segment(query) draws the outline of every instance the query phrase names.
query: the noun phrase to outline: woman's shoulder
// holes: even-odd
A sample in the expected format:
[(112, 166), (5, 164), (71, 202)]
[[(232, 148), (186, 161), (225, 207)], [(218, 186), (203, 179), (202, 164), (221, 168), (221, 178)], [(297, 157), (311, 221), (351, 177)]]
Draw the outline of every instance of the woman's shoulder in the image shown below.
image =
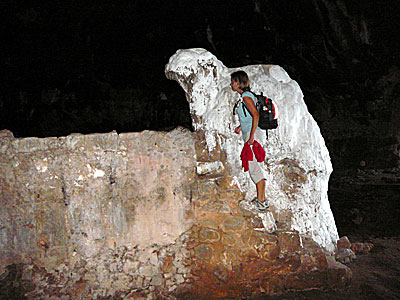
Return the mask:
[(249, 97), (253, 99), (254, 101), (255, 97), (253, 93), (249, 91), (246, 91), (242, 93), (242, 98), (247, 97)]
[(248, 96), (249, 97), (253, 96), (253, 94), (249, 91), (245, 91), (242, 93), (242, 97)]

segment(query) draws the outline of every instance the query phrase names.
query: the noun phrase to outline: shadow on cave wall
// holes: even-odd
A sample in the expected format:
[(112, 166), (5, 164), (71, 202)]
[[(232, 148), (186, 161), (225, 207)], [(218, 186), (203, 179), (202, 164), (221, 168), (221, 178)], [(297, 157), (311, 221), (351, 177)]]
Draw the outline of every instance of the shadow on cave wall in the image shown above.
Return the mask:
[[(6, 114), (3, 119), (5, 128), (10, 129), (16, 137), (36, 136), (40, 137), (61, 136), (79, 132), (84, 134), (109, 132), (115, 130), (119, 132), (138, 132), (144, 130), (169, 131), (178, 126), (192, 129), (188, 104), (181, 89), (177, 87), (170, 92), (132, 87), (114, 88), (108, 83), (89, 78), (78, 83), (73, 90), (67, 92), (56, 88), (43, 90), (39, 93), (20, 92), (16, 100), (9, 102), (16, 114)], [(32, 106), (31, 102), (35, 102)]]

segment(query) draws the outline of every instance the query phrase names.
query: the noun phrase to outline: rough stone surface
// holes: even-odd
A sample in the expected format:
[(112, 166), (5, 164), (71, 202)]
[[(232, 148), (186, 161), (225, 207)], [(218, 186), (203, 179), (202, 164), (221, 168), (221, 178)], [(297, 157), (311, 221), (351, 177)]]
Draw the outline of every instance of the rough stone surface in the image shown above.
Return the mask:
[(351, 249), (343, 248), (342, 250), (341, 248), (335, 256), (335, 259), (341, 263), (348, 263), (357, 258), (355, 254)]
[(351, 243), (348, 238), (347, 236), (343, 236), (345, 237), (341, 237), (337, 242), (337, 246), (338, 250), (344, 249), (346, 248), (350, 249), (351, 245)]
[(360, 253), (365, 254), (369, 253), (370, 251), (374, 246), (372, 243), (366, 243), (356, 242), (351, 244), (351, 250), (356, 254)]
[[(192, 107), (194, 123), (197, 131), (193, 133), (179, 128), (169, 132), (114, 133), (85, 135), (75, 134), (66, 137), (41, 139), (35, 138), (15, 139), (10, 131), (0, 131), (0, 194), (1, 200), (0, 247), (1, 251), (0, 280), (10, 292), (31, 299), (185, 299), (250, 298), (302, 289), (328, 289), (346, 286), (351, 278), (350, 270), (333, 259), (329, 237), (335, 234), (324, 188), (329, 172), (329, 163), (300, 154), (318, 150), (318, 157), (327, 155), (316, 132), (312, 118), (306, 114), (293, 116), (281, 108), (282, 119), (281, 130), (290, 136), (292, 127), (284, 124), (287, 117), (302, 117), (312, 133), (307, 145), (315, 143), (321, 147), (294, 146), (289, 148), (280, 143), (280, 133), (271, 134), (270, 156), (265, 165), (268, 174), (269, 198), (272, 208), (266, 213), (256, 213), (246, 200), (251, 193), (249, 185), (235, 165), (241, 149), (233, 145), (241, 142), (227, 133), (209, 129), (200, 119), (225, 118), (222, 107), (229, 108), (234, 96), (227, 90), (222, 91), (222, 103), (207, 102), (213, 97), (195, 98), (196, 93), (208, 92), (217, 95), (215, 88), (219, 83), (221, 67), (217, 60), (199, 61), (197, 73), (182, 67), (182, 73), (173, 73), (187, 89), (191, 86), (189, 101), (205, 101)], [(260, 72), (260, 76), (272, 76), (269, 81), (279, 103), (295, 95), (299, 111), (307, 111), (297, 93), (298, 87), (283, 70), (270, 67), (251, 67)], [(309, 226), (299, 228), (300, 220)], [(286, 95), (286, 89), (293, 90), (293, 94)], [(206, 84), (202, 90), (197, 86), (201, 83)]]
[(190, 216), (191, 204), (191, 186), (194, 181), (196, 164), (193, 135), (186, 130), (177, 129), (169, 133), (152, 132), (116, 134), (118, 133), (83, 135), (73, 135), (65, 137), (40, 139), (36, 138), (14, 139), (11, 134), (2, 133), (0, 158), (1, 174), (1, 235), (0, 248), (2, 252), (2, 263), (13, 261), (16, 255), (25, 254), (38, 259), (51, 268), (65, 260), (76, 252), (85, 257), (92, 257), (105, 247), (117, 247), (123, 245), (135, 245), (146, 247), (152, 244), (166, 245), (173, 242), (193, 224)]
[(15, 272), (22, 275), (21, 292), (30, 299), (47, 299), (51, 296), (61, 299), (70, 297), (100, 299), (108, 297), (116, 299), (162, 299), (185, 298), (194, 295), (200, 299), (228, 297), (251, 297), (263, 294), (281, 293), (290, 290), (315, 288), (328, 289), (336, 285), (344, 286), (351, 276), (350, 271), (341, 264), (330, 269), (324, 249), (283, 222), (290, 222), (290, 217), (281, 217), (281, 222), (273, 223), (275, 212), (258, 213), (248, 204), (236, 178), (213, 169), (208, 173), (198, 174), (197, 152), (194, 141), (199, 135), (180, 129), (167, 133), (155, 133), (75, 135), (59, 138), (37, 139), (14, 139), (10, 132), (3, 131), (1, 137), (1, 206), (1, 281), (6, 282), (15, 279)]

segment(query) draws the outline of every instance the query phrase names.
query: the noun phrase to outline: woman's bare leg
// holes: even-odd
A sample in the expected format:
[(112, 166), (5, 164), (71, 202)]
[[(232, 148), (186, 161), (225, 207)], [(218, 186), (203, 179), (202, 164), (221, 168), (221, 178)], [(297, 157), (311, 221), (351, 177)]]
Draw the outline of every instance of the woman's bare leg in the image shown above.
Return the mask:
[(263, 203), (265, 200), (265, 194), (266, 186), (265, 179), (261, 179), (256, 185), (257, 193), (257, 199), (261, 202)]

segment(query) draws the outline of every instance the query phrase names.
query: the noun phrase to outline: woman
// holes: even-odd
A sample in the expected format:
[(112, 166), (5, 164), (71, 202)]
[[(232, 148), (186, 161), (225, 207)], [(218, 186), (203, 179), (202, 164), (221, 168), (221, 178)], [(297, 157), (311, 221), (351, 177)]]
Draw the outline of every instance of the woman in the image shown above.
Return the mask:
[[(238, 92), (241, 96), (243, 101), (240, 102), (237, 110), (239, 117), (240, 125), (235, 129), (235, 133), (238, 134), (242, 131), (242, 136), (245, 143), (247, 142), (251, 147), (256, 139), (260, 144), (265, 137), (258, 126), (259, 118), (259, 114), (256, 108), (256, 99), (253, 93), (250, 92), (250, 82), (247, 74), (243, 71), (238, 71), (231, 74), (231, 87), (233, 91)], [(265, 175), (260, 163), (256, 161), (253, 154), (253, 160), (249, 162), (249, 173), (252, 180), (255, 183), (257, 191), (257, 197), (251, 201), (260, 212), (266, 210), (269, 206), (265, 198), (265, 188), (266, 190)]]

